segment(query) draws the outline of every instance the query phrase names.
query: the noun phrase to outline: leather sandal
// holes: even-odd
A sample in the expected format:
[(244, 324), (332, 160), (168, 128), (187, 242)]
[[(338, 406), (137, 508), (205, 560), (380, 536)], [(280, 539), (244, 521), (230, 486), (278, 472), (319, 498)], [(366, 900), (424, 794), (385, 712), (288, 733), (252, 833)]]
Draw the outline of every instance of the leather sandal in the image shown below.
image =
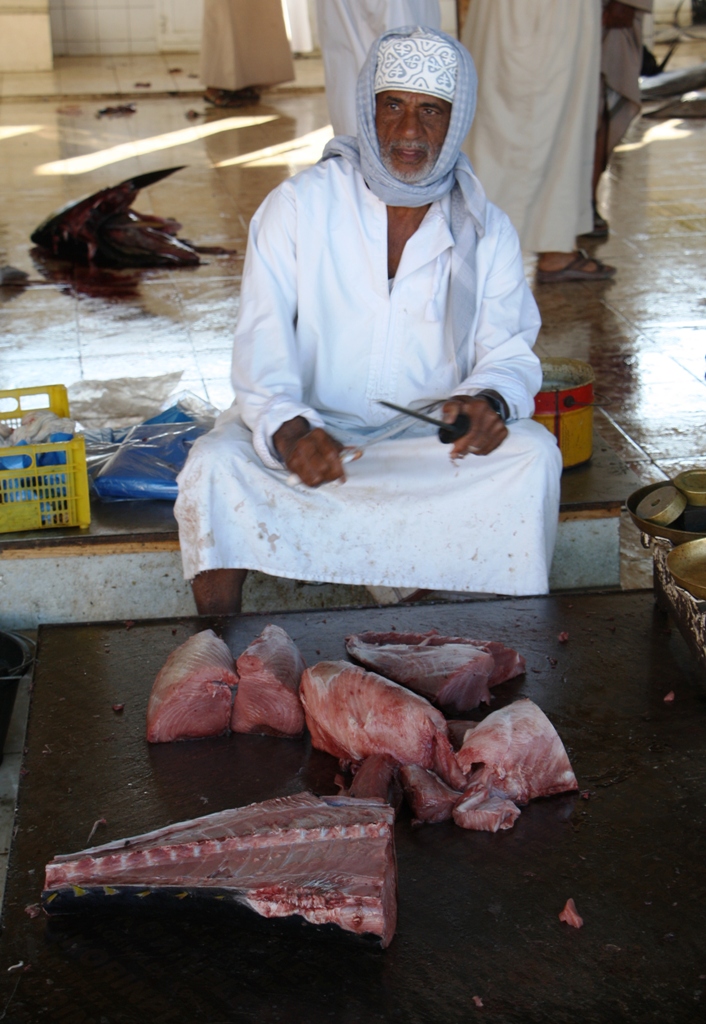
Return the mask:
[[(616, 273), (616, 268), (606, 264), (594, 257), (589, 256), (585, 250), (578, 250), (571, 262), (564, 267), (555, 271), (537, 270), (537, 283), (557, 283), (569, 281), (598, 281), (612, 279)], [(595, 269), (588, 269), (592, 264)]]
[(249, 87), (235, 91), (226, 90), (209, 87), (204, 94), (205, 101), (219, 108), (236, 107), (248, 105), (259, 102), (260, 98), (259, 93), (255, 87)]

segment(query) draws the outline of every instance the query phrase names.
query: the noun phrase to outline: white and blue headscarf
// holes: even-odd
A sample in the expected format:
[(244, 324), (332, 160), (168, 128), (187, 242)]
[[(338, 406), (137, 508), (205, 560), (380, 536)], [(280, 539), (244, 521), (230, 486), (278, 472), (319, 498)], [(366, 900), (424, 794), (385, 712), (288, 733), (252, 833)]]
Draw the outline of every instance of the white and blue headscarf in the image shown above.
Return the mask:
[[(465, 47), (452, 37), (438, 30), (416, 26), (407, 26), (386, 31), (373, 43), (358, 78), (356, 94), (358, 137), (337, 136), (325, 146), (322, 160), (339, 157), (349, 160), (361, 173), (372, 192), (388, 206), (418, 207), (432, 203), (451, 193), (451, 229), (455, 242), (451, 263), (450, 305), (454, 340), (459, 347), (465, 339), (475, 310), (476, 292), (475, 254), (477, 241), (485, 232), (485, 195), (468, 159), (460, 148), (470, 128), (476, 108), (477, 76), (472, 59)], [(415, 183), (401, 181), (385, 168), (381, 158), (375, 122), (376, 88), (380, 50), (383, 46), (383, 60), (389, 53), (388, 40), (408, 41), (412, 50), (416, 40), (432, 40), (452, 49), (456, 57), (455, 78), (451, 116), (448, 131), (437, 160), (426, 176)], [(407, 91), (429, 92), (434, 86), (412, 89), (413, 79), (409, 78), (396, 86)], [(448, 99), (449, 85), (445, 83), (435, 94)], [(378, 86), (384, 84), (378, 73)]]

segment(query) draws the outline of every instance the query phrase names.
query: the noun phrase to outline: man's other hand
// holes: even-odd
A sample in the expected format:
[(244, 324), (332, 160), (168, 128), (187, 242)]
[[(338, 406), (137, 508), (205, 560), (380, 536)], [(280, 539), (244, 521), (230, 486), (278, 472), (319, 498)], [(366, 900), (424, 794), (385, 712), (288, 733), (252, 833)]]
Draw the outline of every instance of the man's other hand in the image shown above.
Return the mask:
[(453, 423), (457, 416), (462, 413), (469, 417), (471, 425), (469, 431), (454, 443), (451, 453), (452, 460), (462, 458), (467, 454), (486, 455), (496, 449), (508, 435), (508, 431), (502, 419), (483, 398), (457, 396), (444, 404), (442, 411), (445, 422)]
[(298, 476), (305, 485), (313, 487), (336, 480), (346, 480), (340, 456), (343, 446), (320, 428), (311, 429), (307, 420), (302, 417), (297, 417), (284, 423), (274, 434), (273, 443), (288, 470)]

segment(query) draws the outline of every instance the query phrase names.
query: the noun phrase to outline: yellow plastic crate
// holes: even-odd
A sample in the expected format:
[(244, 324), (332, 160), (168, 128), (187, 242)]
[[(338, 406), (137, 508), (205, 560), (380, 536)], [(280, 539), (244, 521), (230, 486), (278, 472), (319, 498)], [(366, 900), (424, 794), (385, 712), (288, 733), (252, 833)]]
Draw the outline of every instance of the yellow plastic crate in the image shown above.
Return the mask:
[[(90, 525), (90, 504), (84, 438), (77, 435), (71, 441), (0, 448), (0, 533), (74, 526), (86, 528)], [(69, 417), (68, 396), (64, 385), (50, 385), (42, 387), (6, 390), (0, 390), (0, 421), (14, 428), (19, 425), (24, 414), (36, 410), (49, 410), (61, 417)]]

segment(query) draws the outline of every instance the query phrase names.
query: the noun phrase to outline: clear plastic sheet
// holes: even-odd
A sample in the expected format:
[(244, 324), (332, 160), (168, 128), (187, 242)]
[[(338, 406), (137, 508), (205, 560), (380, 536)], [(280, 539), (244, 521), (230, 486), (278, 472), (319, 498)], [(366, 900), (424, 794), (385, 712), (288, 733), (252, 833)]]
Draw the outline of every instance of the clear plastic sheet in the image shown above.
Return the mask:
[(124, 428), (143, 422), (161, 409), (166, 402), (174, 403), (173, 393), (179, 385), (183, 372), (177, 371), (154, 377), (136, 377), (105, 380), (81, 380), (67, 388), (72, 416), (81, 423), (86, 432), (103, 428)]
[(103, 501), (134, 500), (175, 500), (177, 496), (176, 478), (184, 464), (190, 447), (196, 439), (213, 427), (216, 410), (193, 395), (183, 394), (173, 406), (147, 421), (127, 429), (115, 430), (109, 428), (85, 433), (88, 471), (94, 493)]

